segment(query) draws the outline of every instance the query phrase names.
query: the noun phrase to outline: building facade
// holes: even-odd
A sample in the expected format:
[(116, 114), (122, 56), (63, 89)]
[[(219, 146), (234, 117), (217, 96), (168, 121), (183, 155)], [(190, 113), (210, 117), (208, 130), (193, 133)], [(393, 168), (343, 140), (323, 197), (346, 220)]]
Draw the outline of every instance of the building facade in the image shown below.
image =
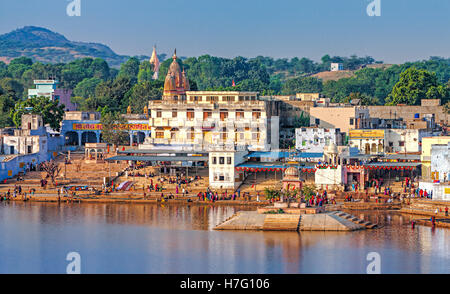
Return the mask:
[(369, 113), (367, 107), (361, 106), (353, 106), (349, 107), (314, 107), (309, 109), (310, 119), (310, 126), (316, 126), (322, 128), (335, 128), (335, 129), (339, 128), (341, 132), (349, 133), (349, 130), (354, 129), (359, 129), (368, 128), (370, 124)]
[(296, 149), (305, 152), (313, 152), (322, 153), (324, 152), (324, 148), (332, 143), (336, 145), (343, 145), (343, 138), (342, 134), (339, 129), (314, 128), (308, 127), (303, 128), (298, 128), (295, 130), (296, 134), (295, 141)]
[(425, 181), (432, 181), (431, 166), (432, 153), (432, 149), (433, 145), (445, 145), (449, 144), (450, 140), (450, 136), (437, 136), (435, 137), (426, 137), (422, 139), (422, 150), (421, 154), (422, 174), (422, 179)]
[(59, 101), (59, 105), (65, 105), (65, 111), (75, 111), (77, 108), (76, 104), (71, 102), (72, 90), (68, 89), (60, 89), (56, 86), (60, 83), (56, 80), (34, 80), (35, 89), (28, 89), (28, 98), (44, 96), (45, 97), (52, 101)]
[(432, 145), (431, 150), (431, 180), (438, 180), (441, 182), (450, 182), (450, 142), (446, 144)]
[(244, 180), (244, 172), (235, 170), (235, 166), (245, 162), (244, 156), (249, 153), (245, 151), (237, 152), (232, 152), (220, 151), (218, 152), (209, 152), (209, 185), (214, 189), (234, 189), (238, 187)]
[(150, 137), (146, 138), (142, 148), (151, 148), (157, 145), (176, 146), (181, 146), (186, 149), (197, 150), (235, 150), (236, 148), (254, 150), (264, 150), (277, 149), (279, 141), (279, 101), (259, 101), (257, 92), (209, 91), (189, 91), (189, 82), (185, 74), (181, 69), (174, 54), (172, 63), (165, 79), (163, 100), (148, 101)]
[[(62, 124), (61, 133), (64, 138), (64, 146), (82, 146), (88, 143), (98, 143), (102, 142), (102, 125), (100, 121), (100, 112), (89, 112), (76, 111), (72, 112), (66, 112)], [(143, 143), (146, 138), (150, 137), (150, 129), (148, 123), (147, 115), (141, 114), (143, 115), (124, 115), (128, 122), (129, 123), (117, 127), (129, 133), (129, 139), (127, 143), (131, 145), (135, 144)]]
[(344, 70), (343, 64), (341, 63), (331, 63), (330, 67), (330, 71), (339, 71)]

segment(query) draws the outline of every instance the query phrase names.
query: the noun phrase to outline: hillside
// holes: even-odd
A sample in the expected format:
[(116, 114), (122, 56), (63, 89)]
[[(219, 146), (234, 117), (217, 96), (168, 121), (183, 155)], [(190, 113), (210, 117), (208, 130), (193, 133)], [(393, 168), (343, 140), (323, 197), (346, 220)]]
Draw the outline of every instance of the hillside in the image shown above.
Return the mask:
[[(5, 34), (0, 35), (0, 60), (6, 63), (15, 58), (22, 56), (30, 57), (35, 61), (46, 63), (66, 63), (76, 59), (85, 57), (100, 58), (104, 59), (112, 67), (118, 67), (130, 57), (117, 54), (107, 46), (99, 43), (92, 43), (71, 41), (62, 35), (41, 27), (27, 26)], [(139, 56), (138, 59), (148, 59), (148, 56)]]
[[(344, 78), (348, 78), (352, 77), (357, 70), (343, 70), (339, 71), (325, 71), (317, 73), (311, 76), (321, 79), (324, 82), (331, 80), (337, 81), (338, 80)], [(365, 66), (365, 67), (370, 68), (375, 68), (386, 69), (393, 65), (391, 64), (370, 64)]]

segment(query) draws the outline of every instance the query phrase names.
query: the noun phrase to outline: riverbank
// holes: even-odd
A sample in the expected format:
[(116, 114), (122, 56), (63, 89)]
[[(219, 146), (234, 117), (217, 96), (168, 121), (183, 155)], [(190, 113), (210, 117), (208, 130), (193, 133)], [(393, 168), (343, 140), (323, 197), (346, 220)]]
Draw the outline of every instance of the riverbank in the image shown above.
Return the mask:
[(178, 197), (180, 198), (162, 200), (158, 198), (145, 199), (142, 197), (109, 197), (111, 198), (91, 196), (83, 197), (68, 197), (48, 196), (41, 196), (27, 197), (27, 201), (23, 199), (19, 196), (8, 200), (2, 200), (5, 202), (11, 201), (16, 202), (34, 202), (65, 203), (116, 203), (121, 204), (125, 203), (132, 204), (141, 204), (152, 203), (167, 204), (176, 203), (174, 204), (215, 205), (244, 206), (247, 205), (256, 207), (269, 205), (269, 201), (264, 200), (259, 202), (257, 201), (235, 200), (218, 200), (213, 202), (211, 201), (200, 201), (195, 197)]

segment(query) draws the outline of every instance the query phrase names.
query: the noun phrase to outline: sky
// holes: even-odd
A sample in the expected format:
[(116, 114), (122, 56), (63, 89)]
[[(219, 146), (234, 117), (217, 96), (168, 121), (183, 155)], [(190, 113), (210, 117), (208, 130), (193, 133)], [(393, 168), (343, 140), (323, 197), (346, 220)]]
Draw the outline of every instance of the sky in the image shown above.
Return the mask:
[[(450, 57), (450, 0), (220, 0), (12, 0), (0, 0), (0, 35), (24, 26), (41, 26), (62, 34), (70, 40), (103, 43), (119, 54), (130, 55), (151, 55), (152, 48), (155, 43), (159, 53), (171, 54), (176, 47), (178, 56), (199, 56), (205, 54), (231, 58), (236, 56), (253, 57), (260, 55), (278, 58), (307, 57), (317, 61), (325, 54), (333, 56), (368, 55), (389, 64), (426, 59), (432, 56)], [(65, 8), (74, 1), (80, 1), (80, 16), (69, 16)], [(381, 3), (379, 16), (369, 16), (366, 7), (376, 1)]]

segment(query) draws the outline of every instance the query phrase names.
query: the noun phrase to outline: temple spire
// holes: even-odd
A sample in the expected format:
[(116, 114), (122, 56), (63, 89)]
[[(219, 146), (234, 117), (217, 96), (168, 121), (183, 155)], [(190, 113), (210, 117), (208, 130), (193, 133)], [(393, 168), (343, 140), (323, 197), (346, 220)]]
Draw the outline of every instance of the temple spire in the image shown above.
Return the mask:
[(156, 50), (156, 43), (153, 48), (152, 56), (151, 56), (150, 60), (150, 64), (153, 65), (153, 70), (154, 72), (153, 79), (158, 79), (159, 73), (160, 62), (157, 55)]
[(177, 59), (176, 51), (176, 47), (174, 50), (174, 54), (172, 58), (175, 60)]

